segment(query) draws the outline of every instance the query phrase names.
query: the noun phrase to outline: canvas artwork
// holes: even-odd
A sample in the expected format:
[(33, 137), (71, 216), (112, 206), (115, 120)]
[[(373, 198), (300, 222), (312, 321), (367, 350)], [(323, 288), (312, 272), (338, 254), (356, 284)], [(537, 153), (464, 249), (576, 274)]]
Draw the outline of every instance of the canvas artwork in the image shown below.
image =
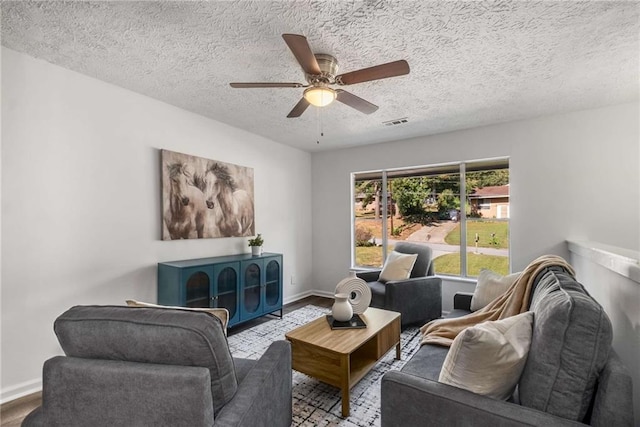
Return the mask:
[(254, 177), (253, 168), (246, 167), (165, 150), (161, 150), (162, 168), (163, 240), (251, 236), (255, 235), (254, 200)]

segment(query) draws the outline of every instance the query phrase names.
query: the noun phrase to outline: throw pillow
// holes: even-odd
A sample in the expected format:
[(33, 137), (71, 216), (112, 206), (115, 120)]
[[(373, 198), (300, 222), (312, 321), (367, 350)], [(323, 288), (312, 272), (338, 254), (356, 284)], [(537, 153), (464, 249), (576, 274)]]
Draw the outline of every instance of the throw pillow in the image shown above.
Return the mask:
[(378, 280), (380, 282), (385, 283), (389, 281), (404, 280), (409, 278), (413, 267), (416, 261), (418, 254), (406, 254), (393, 251), (387, 256), (387, 258)]
[(526, 312), (521, 314), (497, 321), (484, 322), (464, 330), (455, 338), (445, 359), (439, 378), (440, 382), (497, 399), (507, 400), (511, 396), (519, 380), (527, 359), (532, 336), (533, 312)]
[(157, 308), (172, 309), (176, 309), (192, 311), (199, 311), (207, 313), (216, 317), (221, 320), (224, 333), (227, 334), (227, 329), (229, 318), (229, 313), (227, 309), (223, 308), (193, 308), (189, 307), (167, 306), (160, 305), (132, 300), (126, 300), (127, 306), (138, 307)]
[(520, 274), (520, 272), (504, 276), (484, 268), (479, 274), (476, 287), (472, 298), (470, 307), (471, 311), (476, 311), (484, 307), (497, 298), (505, 293), (512, 284), (513, 284)]

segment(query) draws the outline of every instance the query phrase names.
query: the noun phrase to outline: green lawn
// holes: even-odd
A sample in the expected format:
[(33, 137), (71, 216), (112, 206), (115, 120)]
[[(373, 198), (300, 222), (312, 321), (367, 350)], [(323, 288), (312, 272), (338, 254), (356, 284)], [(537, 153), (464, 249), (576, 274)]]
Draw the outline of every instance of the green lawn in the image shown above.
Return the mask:
[[(473, 277), (477, 277), (482, 268), (489, 269), (497, 273), (504, 275), (509, 274), (509, 265), (507, 257), (479, 254), (468, 252), (467, 257), (468, 276)], [(382, 252), (382, 247), (356, 247), (356, 264), (360, 266), (380, 267), (383, 265)], [(437, 274), (443, 274), (460, 275), (460, 257), (459, 253), (452, 253), (434, 258), (434, 267)], [(393, 249), (389, 247), (389, 252)]]
[(356, 247), (355, 252), (356, 264), (360, 266), (381, 267), (383, 263), (382, 256), (382, 246), (372, 246), (370, 247)]
[[(472, 252), (467, 252), (467, 264), (468, 276), (475, 277), (479, 275), (481, 269), (488, 269), (500, 274), (505, 275), (509, 274), (509, 268), (508, 257), (497, 256), (481, 254), (476, 254)], [(443, 255), (434, 259), (434, 266), (436, 274), (443, 274), (460, 275), (460, 253), (450, 253), (452, 254)]]
[[(509, 248), (508, 231), (508, 223), (500, 221), (481, 221), (469, 220), (467, 223), (467, 247), (472, 249), (475, 245), (476, 232), (479, 236), (478, 247)], [(460, 245), (460, 223), (445, 237), (445, 243), (452, 245)], [(495, 239), (490, 235), (495, 232)]]

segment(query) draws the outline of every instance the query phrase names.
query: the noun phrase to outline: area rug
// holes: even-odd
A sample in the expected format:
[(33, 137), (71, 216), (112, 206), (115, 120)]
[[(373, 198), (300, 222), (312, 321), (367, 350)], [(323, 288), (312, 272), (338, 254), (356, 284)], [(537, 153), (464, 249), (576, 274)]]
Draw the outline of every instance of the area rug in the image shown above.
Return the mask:
[[(380, 425), (380, 384), (383, 374), (389, 370), (399, 370), (419, 348), (421, 339), (418, 327), (404, 329), (401, 335), (401, 360), (395, 360), (395, 349), (390, 350), (363, 379), (351, 389), (350, 416), (346, 418), (341, 417), (340, 389), (323, 383), (304, 374), (293, 371), (293, 426), (322, 426), (367, 427)], [(330, 309), (309, 305), (284, 315), (283, 319), (275, 319), (229, 337), (228, 339), (231, 352), (234, 357), (258, 359), (273, 341), (284, 339), (285, 333), (312, 320), (329, 313)]]

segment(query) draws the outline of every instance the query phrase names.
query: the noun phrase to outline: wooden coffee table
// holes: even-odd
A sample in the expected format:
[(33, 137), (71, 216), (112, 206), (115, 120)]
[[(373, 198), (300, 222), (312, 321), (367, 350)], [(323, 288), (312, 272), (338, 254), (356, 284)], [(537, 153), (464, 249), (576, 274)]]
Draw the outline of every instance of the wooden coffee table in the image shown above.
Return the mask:
[(341, 388), (342, 416), (347, 417), (350, 411), (350, 388), (365, 376), (381, 357), (385, 355), (392, 347), (396, 346), (396, 359), (400, 359), (401, 352), (400, 343), (400, 313), (370, 307), (360, 316), (368, 326), (362, 329), (332, 330), (324, 316), (284, 334), (291, 343), (292, 349), (292, 368), (326, 383)]

